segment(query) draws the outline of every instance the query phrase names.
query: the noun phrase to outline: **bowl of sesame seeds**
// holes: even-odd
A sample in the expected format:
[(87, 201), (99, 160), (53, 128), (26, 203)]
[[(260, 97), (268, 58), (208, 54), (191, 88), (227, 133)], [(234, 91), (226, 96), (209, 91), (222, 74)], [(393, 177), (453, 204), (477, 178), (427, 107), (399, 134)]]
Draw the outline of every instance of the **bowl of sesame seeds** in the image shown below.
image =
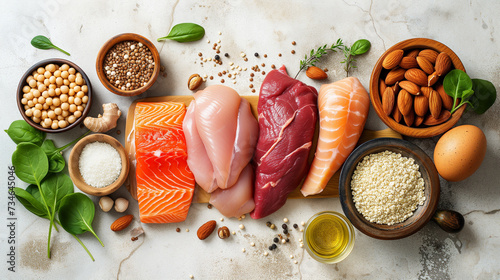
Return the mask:
[(96, 62), (96, 70), (101, 83), (110, 91), (118, 95), (125, 96), (135, 96), (145, 92), (154, 84), (159, 74), (160, 68), (160, 59), (158, 51), (151, 41), (140, 35), (132, 33), (123, 33), (115, 36), (108, 40), (101, 48), (98, 54)]
[(431, 219), (436, 211), (440, 193), (440, 185), (438, 173), (432, 160), (424, 151), (414, 144), (404, 140), (391, 138), (378, 138), (362, 144), (351, 153), (342, 167), (339, 184), (339, 191), (342, 208), (344, 213), (354, 226), (363, 233), (374, 238), (388, 240), (404, 238), (415, 233), (427, 224)]

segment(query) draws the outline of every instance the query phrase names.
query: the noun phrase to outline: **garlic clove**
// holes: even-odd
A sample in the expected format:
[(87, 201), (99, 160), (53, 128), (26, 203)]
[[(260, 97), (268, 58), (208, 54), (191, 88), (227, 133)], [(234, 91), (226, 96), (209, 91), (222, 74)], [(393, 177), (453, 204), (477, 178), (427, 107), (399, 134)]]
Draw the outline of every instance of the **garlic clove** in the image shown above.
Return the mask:
[(99, 205), (101, 209), (105, 212), (106, 212), (110, 211), (113, 206), (114, 202), (113, 201), (110, 197), (106, 196), (102, 197), (101, 198), (99, 201)]
[(115, 211), (121, 213), (127, 210), (127, 209), (129, 205), (129, 201), (125, 198), (119, 198), (115, 200), (115, 208), (114, 206)]

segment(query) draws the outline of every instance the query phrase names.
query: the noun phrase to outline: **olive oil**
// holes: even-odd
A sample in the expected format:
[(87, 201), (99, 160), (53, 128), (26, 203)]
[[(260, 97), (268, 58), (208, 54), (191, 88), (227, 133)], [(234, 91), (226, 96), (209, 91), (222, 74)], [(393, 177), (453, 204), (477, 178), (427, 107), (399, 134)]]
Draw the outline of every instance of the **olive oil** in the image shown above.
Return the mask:
[(337, 262), (343, 259), (349, 254), (352, 249), (354, 241), (354, 231), (351, 224), (349, 222), (343, 215), (335, 212), (321, 212), (312, 217), (308, 223), (304, 235), (304, 239), (306, 244), (306, 248), (313, 258), (326, 263), (332, 263)]

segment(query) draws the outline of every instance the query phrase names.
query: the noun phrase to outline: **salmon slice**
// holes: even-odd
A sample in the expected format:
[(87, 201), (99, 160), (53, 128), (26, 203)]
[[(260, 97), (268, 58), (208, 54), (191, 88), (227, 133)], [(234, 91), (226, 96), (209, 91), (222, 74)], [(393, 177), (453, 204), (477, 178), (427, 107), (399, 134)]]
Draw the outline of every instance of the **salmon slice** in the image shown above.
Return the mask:
[(187, 164), (187, 150), (182, 125), (186, 110), (184, 103), (166, 102), (138, 102), (136, 106), (134, 123), (135, 133), (136, 166), (137, 194), (141, 221), (145, 223), (167, 223), (180, 222), (186, 219), (193, 195), (195, 183), (194, 177)]
[(357, 78), (349, 77), (331, 84), (322, 85), (319, 92), (318, 99), (320, 122), (320, 129), (315, 156), (308, 174), (301, 189), (302, 194), (305, 196), (317, 194), (323, 191), (331, 177), (337, 172), (354, 148), (363, 130), (369, 111), (369, 95)]

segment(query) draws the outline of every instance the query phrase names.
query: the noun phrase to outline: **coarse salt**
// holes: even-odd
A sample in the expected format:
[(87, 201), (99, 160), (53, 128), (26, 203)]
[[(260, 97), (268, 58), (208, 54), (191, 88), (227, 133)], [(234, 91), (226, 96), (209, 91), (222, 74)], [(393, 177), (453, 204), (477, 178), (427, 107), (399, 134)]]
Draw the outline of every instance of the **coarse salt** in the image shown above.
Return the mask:
[(96, 141), (88, 144), (83, 148), (79, 160), (79, 170), (84, 180), (88, 185), (99, 188), (105, 187), (116, 181), (121, 172), (122, 165), (121, 158), (117, 150), (113, 147), (110, 144)]

